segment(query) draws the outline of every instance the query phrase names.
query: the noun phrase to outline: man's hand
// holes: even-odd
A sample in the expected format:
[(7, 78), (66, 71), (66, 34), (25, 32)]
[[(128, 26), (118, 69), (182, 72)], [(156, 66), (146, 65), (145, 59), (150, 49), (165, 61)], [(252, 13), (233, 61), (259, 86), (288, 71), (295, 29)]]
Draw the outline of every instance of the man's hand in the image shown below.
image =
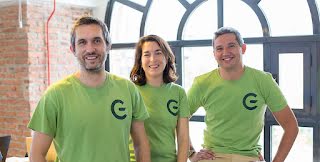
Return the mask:
[(259, 153), (259, 159), (260, 161), (264, 161), (264, 158), (262, 154), (261, 153), (260, 151)]
[(190, 161), (193, 162), (197, 162), (201, 160), (213, 160), (215, 159), (215, 155), (211, 150), (205, 149), (201, 149), (200, 151), (195, 153), (191, 156), (189, 158)]

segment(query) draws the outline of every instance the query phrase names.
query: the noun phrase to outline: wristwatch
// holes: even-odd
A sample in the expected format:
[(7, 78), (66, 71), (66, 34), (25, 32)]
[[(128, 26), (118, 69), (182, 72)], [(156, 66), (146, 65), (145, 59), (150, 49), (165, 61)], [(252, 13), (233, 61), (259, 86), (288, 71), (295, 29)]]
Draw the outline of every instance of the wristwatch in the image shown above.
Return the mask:
[(195, 153), (197, 152), (193, 149), (192, 149), (188, 151), (188, 158), (189, 158)]

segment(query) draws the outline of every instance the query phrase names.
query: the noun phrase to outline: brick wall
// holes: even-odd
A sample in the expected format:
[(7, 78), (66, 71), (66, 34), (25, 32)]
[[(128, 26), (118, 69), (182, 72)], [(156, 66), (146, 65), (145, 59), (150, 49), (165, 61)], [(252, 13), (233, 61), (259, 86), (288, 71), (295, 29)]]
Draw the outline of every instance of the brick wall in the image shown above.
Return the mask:
[[(31, 131), (26, 127), (32, 113), (36, 105), (47, 86), (47, 60), (46, 33), (45, 26), (48, 18), (53, 8), (53, 1), (47, 1), (29, 0), (22, 4), (23, 28), (19, 28), (18, 17), (18, 6), (17, 2), (5, 4), (0, 4), (0, 136), (7, 135), (11, 135), (12, 139), (10, 145), (8, 156), (24, 156), (26, 152), (25, 143), (25, 136), (31, 136)], [(78, 63), (73, 55), (69, 50), (70, 29), (74, 20), (81, 15), (88, 14), (92, 15), (92, 9), (87, 7), (71, 6), (64, 4), (56, 4), (56, 10), (50, 21), (49, 28), (50, 66), (50, 78), (52, 83), (75, 71), (78, 67)]]

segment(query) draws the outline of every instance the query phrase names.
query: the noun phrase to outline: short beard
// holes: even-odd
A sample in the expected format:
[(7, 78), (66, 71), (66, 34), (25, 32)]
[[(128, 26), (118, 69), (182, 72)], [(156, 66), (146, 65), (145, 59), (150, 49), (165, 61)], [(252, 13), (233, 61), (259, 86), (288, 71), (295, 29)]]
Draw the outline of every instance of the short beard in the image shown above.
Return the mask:
[(85, 61), (82, 62), (82, 61), (78, 59), (78, 61), (82, 69), (87, 72), (93, 74), (97, 74), (103, 72), (105, 69), (105, 63), (107, 59), (106, 55), (105, 58), (102, 60), (104, 60), (101, 64), (96, 67), (92, 68), (87, 68), (86, 65)]
[(100, 73), (100, 72), (104, 71), (104, 68), (102, 68), (102, 65), (93, 69), (89, 69), (85, 68), (86, 72), (94, 74)]

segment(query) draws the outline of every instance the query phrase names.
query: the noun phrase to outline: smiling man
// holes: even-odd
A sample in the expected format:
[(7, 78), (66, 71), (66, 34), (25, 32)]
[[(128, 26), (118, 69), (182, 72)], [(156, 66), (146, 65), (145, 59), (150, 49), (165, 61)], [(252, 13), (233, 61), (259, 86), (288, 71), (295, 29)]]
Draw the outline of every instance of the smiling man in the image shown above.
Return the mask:
[(217, 30), (212, 42), (215, 60), (219, 63), (219, 67), (208, 73), (196, 77), (188, 93), (188, 97), (190, 108), (190, 113), (193, 114), (199, 107), (203, 106), (206, 112), (205, 120), (206, 128), (204, 132), (204, 140), (203, 149), (198, 152), (194, 153), (190, 156), (190, 161), (213, 162), (245, 162), (263, 160), (260, 155), (261, 147), (258, 143), (264, 124), (264, 115), (267, 107), (268, 107), (280, 125), (284, 130), (283, 136), (273, 162), (283, 162), (288, 154), (294, 142), (298, 132), (297, 122), (295, 117), (280, 89), (270, 73), (265, 72), (254, 69), (243, 64), (242, 58), (246, 50), (246, 45), (238, 31), (229, 27), (223, 27)]
[(78, 19), (74, 25), (71, 34), (71, 50), (78, 61), (80, 65), (80, 70), (50, 86), (46, 91), (44, 95), (39, 102), (30, 122), (28, 127), (34, 131), (30, 155), (30, 162), (45, 162), (45, 157), (52, 141), (57, 152), (57, 161), (64, 162), (129, 162), (129, 135), (130, 133), (136, 148), (138, 148), (136, 152), (137, 161), (142, 162), (150, 162), (150, 154), (148, 141), (144, 127), (144, 120), (148, 118), (148, 114), (141, 96), (134, 84), (127, 80), (107, 72), (104, 68), (107, 55), (111, 47), (111, 42), (109, 33), (105, 24), (99, 20), (92, 17), (85, 16)]

